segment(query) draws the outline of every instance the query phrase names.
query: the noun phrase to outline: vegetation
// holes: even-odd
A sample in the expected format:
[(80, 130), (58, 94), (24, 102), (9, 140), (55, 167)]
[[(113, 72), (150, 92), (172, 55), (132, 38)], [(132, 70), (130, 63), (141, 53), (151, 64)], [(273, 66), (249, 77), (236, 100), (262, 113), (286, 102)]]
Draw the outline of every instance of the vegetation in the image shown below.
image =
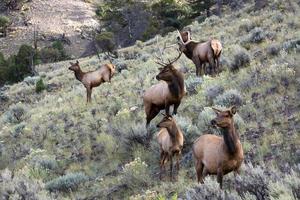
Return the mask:
[[(299, 110), (299, 26), (299, 5), (294, 1), (275, 1), (261, 11), (254, 10), (255, 3), (251, 3), (235, 12), (226, 12), (226, 7), (221, 19), (213, 15), (200, 23), (196, 20), (189, 27), (195, 40), (212, 37), (220, 38), (224, 48), (222, 54), (222, 71), (218, 77), (205, 76), (201, 78), (195, 77), (194, 64), (183, 56), (176, 62), (177, 68), (186, 67), (185, 78), (189, 92), (183, 99), (175, 117), (185, 136), (181, 166), (177, 180), (173, 183), (167, 180), (159, 181), (159, 147), (154, 138), (147, 149), (143, 144), (146, 132), (145, 127), (145, 115), (141, 96), (145, 89), (158, 82), (153, 78), (158, 72), (153, 56), (159, 45), (176, 43), (177, 31), (143, 42), (139, 41), (136, 45), (120, 50), (118, 58), (113, 61), (120, 70), (112, 79), (111, 83), (105, 83), (95, 90), (93, 96), (94, 101), (87, 106), (85, 102), (85, 89), (68, 69), (69, 62), (62, 62), (49, 65), (42, 65), (37, 69), (44, 82), (52, 86), (51, 90), (40, 93), (35, 93), (35, 84), (28, 84), (27, 80), (2, 88), (2, 93), (9, 97), (8, 102), (0, 105), (2, 110), (6, 110), (0, 116), (0, 198), (23, 199), (180, 199), (296, 199), (300, 199), (299, 154), (300, 145), (299, 130), (300, 121)], [(222, 108), (234, 104), (238, 107), (235, 123), (245, 154), (245, 159), (240, 175), (227, 174), (224, 178), (224, 190), (220, 190), (215, 177), (207, 177), (204, 185), (197, 185), (191, 152), (192, 141), (209, 130), (219, 135), (218, 130), (212, 128), (209, 122), (215, 116), (210, 106)], [(96, 69), (99, 65), (98, 56), (80, 59), (81, 67), (85, 70)], [(254, 28), (259, 26), (265, 35), (261, 41), (245, 41)], [(151, 123), (149, 130), (154, 134), (157, 130), (156, 125), (162, 118), (158, 115)], [(168, 58), (173, 58), (178, 54), (174, 49), (168, 49), (164, 55)], [(245, 65), (236, 67), (232, 72), (232, 64), (241, 60), (246, 60)], [(251, 59), (244, 59), (244, 55), (234, 58), (240, 48)], [(4, 62), (10, 62), (18, 60), (16, 55)], [(279, 49), (270, 53), (269, 49), (274, 45)], [(273, 16), (281, 16), (280, 22), (274, 21)], [(107, 62), (101, 54), (101, 64)]]
[(0, 51), (0, 85), (7, 83), (13, 83), (21, 81), (27, 76), (35, 75), (35, 65), (42, 63), (56, 62), (68, 59), (70, 57), (66, 53), (64, 48), (62, 42), (58, 41), (54, 41), (51, 47), (46, 47), (39, 50), (35, 50), (32, 46), (26, 45), (21, 45), (17, 55), (12, 55), (6, 60)]
[(6, 30), (10, 22), (9, 18), (5, 16), (0, 15), (0, 38), (1, 36), (5, 37), (6, 35)]

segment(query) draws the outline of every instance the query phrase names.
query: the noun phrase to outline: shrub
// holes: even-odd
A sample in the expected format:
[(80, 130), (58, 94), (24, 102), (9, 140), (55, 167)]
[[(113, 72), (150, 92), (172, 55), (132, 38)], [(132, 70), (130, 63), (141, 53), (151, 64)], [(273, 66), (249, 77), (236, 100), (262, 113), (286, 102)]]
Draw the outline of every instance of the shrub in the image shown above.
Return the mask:
[(209, 107), (204, 107), (204, 110), (200, 112), (199, 116), (198, 117), (198, 125), (197, 125), (200, 130), (199, 130), (202, 134), (207, 131), (207, 132), (216, 133), (215, 129), (212, 128), (211, 124), (211, 120), (215, 118), (216, 116), (215, 112)]
[(114, 38), (114, 34), (111, 32), (103, 32), (99, 34), (98, 34), (95, 39), (96, 44), (100, 47), (101, 50), (107, 52), (105, 51), (112, 52), (113, 52), (115, 48)]
[(205, 94), (207, 101), (211, 102), (210, 103), (211, 105), (213, 101), (216, 97), (224, 92), (224, 87), (220, 85), (214, 85), (207, 87), (205, 90)]
[[(210, 200), (208, 199), (228, 200), (236, 200), (240, 199), (240, 198), (237, 193), (233, 192), (228, 193), (224, 190), (221, 190), (217, 181), (212, 180), (210, 176), (205, 179), (205, 183), (199, 186), (196, 186), (192, 188), (187, 189), (187, 190), (185, 193), (185, 198), (183, 199), (196, 200), (200, 200), (205, 199)], [(250, 198), (252, 199), (254, 200), (254, 198)]]
[(252, 29), (249, 34), (248, 39), (248, 41), (256, 43), (258, 43), (262, 41), (266, 38), (266, 34), (262, 28), (258, 27), (257, 27), (253, 29)]
[(65, 192), (69, 192), (73, 190), (76, 190), (80, 184), (82, 184), (88, 180), (88, 177), (82, 173), (71, 173), (57, 178), (46, 183), (45, 188), (51, 192), (58, 191)]
[(185, 80), (186, 89), (189, 95), (196, 94), (197, 92), (197, 88), (202, 84), (203, 80), (202, 78), (196, 77), (189, 77), (189, 78)]
[(284, 42), (282, 46), (285, 51), (289, 51), (295, 49), (296, 49), (297, 53), (298, 52), (300, 51), (300, 39), (292, 39), (294, 40), (289, 40), (285, 42)]
[(247, 19), (243, 19), (242, 22), (242, 23), (239, 27), (239, 32), (248, 32), (254, 28), (255, 26), (255, 25), (251, 20)]
[(224, 92), (224, 93), (220, 95), (214, 100), (214, 104), (217, 105), (226, 106), (224, 107), (237, 106), (241, 106), (243, 103), (243, 99), (239, 91), (235, 89), (231, 89)]
[(247, 173), (244, 174), (243, 177), (237, 176), (235, 180), (236, 184), (236, 189), (238, 193), (242, 196), (246, 193), (249, 193), (253, 195), (259, 200), (269, 199), (269, 190), (268, 186), (270, 177), (267, 177), (264, 173), (263, 168), (259, 167), (254, 168), (252, 165), (248, 165), (247, 168)]
[(27, 107), (23, 104), (19, 103), (20, 104), (15, 104), (9, 107), (8, 111), (7, 111), (3, 114), (3, 118), (4, 122), (9, 123), (19, 123), (24, 120), (26, 115), (25, 115), (27, 111)]
[(150, 178), (148, 166), (145, 162), (141, 161), (142, 160), (138, 157), (139, 158), (135, 158), (135, 160), (127, 164), (123, 167), (123, 172), (121, 182), (125, 184), (130, 188), (133, 190), (138, 190), (141, 188), (148, 186), (150, 182)]
[(41, 49), (39, 53), (39, 57), (43, 63), (48, 63), (62, 61), (68, 59), (69, 57), (66, 52), (64, 48), (63, 43), (60, 41), (56, 41), (52, 43), (52, 46)]
[(250, 63), (250, 56), (247, 50), (243, 48), (237, 48), (234, 54), (233, 59), (233, 60), (230, 66), (229, 66), (231, 71), (236, 71), (240, 69), (241, 68), (248, 66)]
[(36, 83), (35, 91), (38, 93), (39, 93), (46, 89), (46, 87), (43, 81), (43, 79), (39, 79)]
[[(4, 37), (6, 36), (6, 31), (8, 24), (9, 26), (10, 21), (8, 17), (4, 16), (1, 16), (0, 14), (0, 34), (1, 32)], [(0, 35), (1, 37), (1, 33)]]
[(280, 51), (281, 46), (278, 44), (272, 44), (268, 46), (266, 52), (267, 50), (267, 54), (270, 55), (274, 56), (278, 55), (278, 54)]

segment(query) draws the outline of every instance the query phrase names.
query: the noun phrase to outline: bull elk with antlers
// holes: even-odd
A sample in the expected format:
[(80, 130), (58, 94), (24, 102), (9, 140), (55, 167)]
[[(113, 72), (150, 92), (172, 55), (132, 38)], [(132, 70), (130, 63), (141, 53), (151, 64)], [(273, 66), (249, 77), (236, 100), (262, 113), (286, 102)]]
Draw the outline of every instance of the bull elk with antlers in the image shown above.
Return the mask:
[(152, 86), (146, 90), (143, 96), (144, 105), (146, 116), (146, 128), (148, 129), (149, 124), (152, 119), (161, 111), (159, 110), (165, 109), (166, 115), (170, 115), (169, 112), (170, 106), (174, 105), (173, 114), (177, 114), (177, 108), (178, 108), (185, 93), (184, 79), (183, 74), (174, 67), (173, 63), (179, 59), (182, 53), (181, 51), (178, 56), (173, 60), (166, 63), (162, 61), (157, 61), (156, 63), (162, 66), (159, 73), (156, 77), (160, 82)]
[(84, 72), (81, 69), (77, 60), (76, 63), (74, 63), (70, 62), (70, 65), (69, 70), (74, 71), (74, 72), (76, 79), (80, 81), (85, 86), (87, 93), (87, 103), (91, 101), (92, 88), (95, 87), (99, 86), (101, 83), (106, 82), (110, 82), (113, 75), (114, 75), (115, 71), (115, 67), (112, 63), (103, 65), (98, 69), (94, 71)]
[(222, 47), (221, 42), (215, 39), (211, 39), (205, 42), (198, 42), (191, 39), (190, 32), (188, 31), (182, 32), (178, 31), (178, 38), (177, 36), (180, 51), (182, 51), (186, 56), (188, 58), (192, 60), (196, 67), (196, 75), (199, 76), (203, 76), (205, 71), (204, 67), (207, 62), (210, 64), (211, 70), (211, 75), (214, 75), (218, 73), (219, 69), (220, 57), (222, 51)]
[(195, 167), (196, 169), (198, 182), (203, 183), (203, 178), (208, 174), (213, 174), (217, 175), (217, 179), (220, 185), (220, 188), (222, 188), (222, 184), (223, 176), (224, 175), (232, 171), (238, 173), (244, 158), (243, 149), (239, 139), (239, 136), (236, 131), (234, 124), (233, 116), (236, 112), (236, 107), (229, 108), (231, 109), (223, 111), (213, 108), (217, 115), (217, 117), (211, 121), (212, 125), (220, 128), (223, 135), (223, 138), (215, 135), (207, 134), (201, 136), (194, 142), (193, 149), (193, 154), (195, 161)]

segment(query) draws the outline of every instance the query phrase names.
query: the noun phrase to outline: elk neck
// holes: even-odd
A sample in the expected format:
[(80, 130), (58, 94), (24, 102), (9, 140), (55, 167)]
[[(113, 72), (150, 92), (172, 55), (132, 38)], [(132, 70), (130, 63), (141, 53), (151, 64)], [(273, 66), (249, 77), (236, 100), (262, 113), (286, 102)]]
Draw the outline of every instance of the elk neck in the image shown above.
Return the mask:
[(182, 52), (190, 59), (194, 58), (193, 57), (193, 52), (196, 47), (198, 43), (197, 43), (193, 41), (189, 42), (188, 44), (186, 44), (185, 48), (186, 46), (186, 51)]
[(171, 126), (167, 127), (166, 128), (168, 132), (170, 137), (171, 137), (172, 142), (175, 143), (177, 136), (179, 133), (178, 129), (175, 123), (174, 122)]
[(184, 92), (184, 80), (183, 76), (180, 72), (176, 71), (175, 71), (173, 75), (172, 81), (170, 82), (168, 82), (168, 86), (171, 93), (174, 97), (180, 97)]
[(232, 155), (236, 153), (238, 149), (237, 144), (239, 139), (237, 133), (236, 135), (236, 130), (234, 126), (233, 122), (232, 122), (229, 127), (223, 128), (221, 128), (221, 131), (223, 135), (224, 141), (229, 153)]
[(77, 80), (82, 81), (83, 78), (85, 74), (80, 68), (78, 70), (74, 71), (75, 76)]

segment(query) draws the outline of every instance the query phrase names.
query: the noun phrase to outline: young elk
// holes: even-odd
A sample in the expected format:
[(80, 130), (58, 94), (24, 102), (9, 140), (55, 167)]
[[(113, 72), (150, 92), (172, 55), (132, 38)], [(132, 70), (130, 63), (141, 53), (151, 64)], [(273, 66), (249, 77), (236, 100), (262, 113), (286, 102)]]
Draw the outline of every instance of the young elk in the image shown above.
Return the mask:
[(76, 63), (74, 63), (70, 62), (71, 66), (70, 65), (69, 70), (74, 71), (74, 72), (76, 79), (80, 81), (85, 86), (87, 93), (87, 102), (90, 102), (91, 100), (92, 88), (95, 87), (99, 86), (101, 83), (106, 82), (110, 82), (113, 75), (114, 75), (115, 71), (115, 66), (112, 64), (106, 64), (101, 66), (101, 68), (94, 71), (84, 72), (81, 69), (77, 60)]
[(217, 117), (211, 121), (212, 125), (220, 128), (223, 135), (223, 138), (215, 135), (207, 134), (201, 136), (194, 142), (193, 149), (193, 155), (195, 159), (195, 167), (196, 169), (198, 182), (203, 183), (203, 178), (208, 174), (213, 174), (217, 175), (217, 179), (220, 185), (221, 190), (222, 188), (222, 180), (224, 175), (232, 171), (238, 173), (244, 158), (242, 146), (240, 142), (239, 137), (234, 126), (233, 116), (236, 112), (236, 107), (229, 108), (230, 109), (223, 111), (213, 108), (217, 115)]
[(222, 46), (219, 40), (211, 39), (209, 41), (203, 42), (197, 42), (191, 39), (190, 33), (189, 31), (183, 32), (178, 31), (179, 36), (177, 38), (179, 42), (179, 48), (187, 57), (188, 58), (192, 60), (196, 67), (196, 75), (199, 76), (203, 76), (204, 74), (205, 68), (204, 70), (203, 64), (205, 67), (205, 63), (209, 62), (211, 69), (211, 75), (213, 75), (217, 74), (219, 69), (220, 57), (222, 49)]
[(177, 125), (175, 119), (170, 116), (165, 116), (162, 120), (157, 126), (160, 130), (157, 135), (157, 140), (160, 146), (160, 180), (162, 177), (162, 173), (164, 169), (165, 171), (165, 163), (170, 160), (170, 178), (172, 182), (172, 172), (173, 164), (172, 159), (176, 154), (176, 159), (177, 159), (176, 163), (177, 173), (179, 170), (179, 160), (181, 153), (181, 152), (183, 145), (184, 139), (183, 135), (181, 131)]
[(170, 115), (169, 110), (171, 105), (174, 105), (173, 114), (177, 114), (177, 108), (178, 108), (185, 93), (184, 79), (183, 74), (176, 69), (172, 64), (179, 59), (182, 53), (180, 52), (179, 56), (172, 61), (168, 61), (170, 63), (156, 62), (164, 67), (160, 68), (160, 73), (156, 77), (157, 80), (161, 80), (160, 82), (152, 86), (146, 90), (143, 96), (144, 105), (146, 116), (146, 128), (148, 128), (150, 121), (161, 111), (159, 110), (165, 109), (166, 115)]

